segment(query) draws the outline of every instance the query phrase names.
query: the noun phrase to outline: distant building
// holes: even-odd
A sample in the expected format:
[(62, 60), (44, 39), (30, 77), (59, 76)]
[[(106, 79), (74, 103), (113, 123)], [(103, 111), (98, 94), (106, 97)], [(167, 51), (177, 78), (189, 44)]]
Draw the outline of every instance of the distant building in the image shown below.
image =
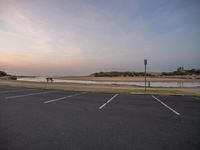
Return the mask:
[(178, 67), (177, 70), (177, 71), (182, 72), (184, 72), (185, 71), (183, 66), (182, 67)]

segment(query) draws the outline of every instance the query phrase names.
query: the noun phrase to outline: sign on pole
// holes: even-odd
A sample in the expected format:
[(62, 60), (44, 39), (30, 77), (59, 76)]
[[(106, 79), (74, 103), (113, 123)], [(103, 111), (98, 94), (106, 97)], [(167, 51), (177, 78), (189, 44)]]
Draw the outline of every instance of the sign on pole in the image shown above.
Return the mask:
[(144, 65), (147, 65), (147, 59), (144, 59)]

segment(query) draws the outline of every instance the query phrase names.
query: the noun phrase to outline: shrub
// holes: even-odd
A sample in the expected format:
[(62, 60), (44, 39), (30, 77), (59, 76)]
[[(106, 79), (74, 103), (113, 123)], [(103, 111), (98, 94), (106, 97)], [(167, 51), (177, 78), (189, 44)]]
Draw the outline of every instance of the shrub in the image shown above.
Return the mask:
[(8, 74), (2, 71), (0, 71), (0, 77), (5, 76)]

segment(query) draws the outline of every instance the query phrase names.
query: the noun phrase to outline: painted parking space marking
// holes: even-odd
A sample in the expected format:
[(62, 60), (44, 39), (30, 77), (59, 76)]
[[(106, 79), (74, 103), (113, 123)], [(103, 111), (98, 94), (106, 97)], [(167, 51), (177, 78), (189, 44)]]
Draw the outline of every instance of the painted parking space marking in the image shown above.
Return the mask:
[(33, 93), (29, 94), (19, 95), (13, 96), (5, 97), (5, 99), (12, 99), (16, 98), (25, 97), (37, 95), (49, 93), (56, 92), (58, 91), (47, 91), (45, 92)]
[(154, 96), (152, 95), (153, 98), (167, 108), (177, 115), (180, 115), (180, 113), (179, 113), (166, 104)]
[(19, 92), (30, 91), (35, 90), (37, 89), (26, 89), (22, 90), (10, 90), (4, 91), (0, 91), (0, 93), (6, 93)]
[(193, 99), (200, 100), (200, 98), (198, 97), (192, 97)]
[(86, 94), (86, 92), (81, 92), (83, 93), (78, 93), (67, 96), (55, 99), (49, 100), (44, 102), (45, 104), (53, 102), (62, 100), (73, 97), (81, 95)]
[(115, 98), (120, 94), (115, 94), (115, 95), (111, 97), (108, 101), (99, 107), (99, 109), (102, 109), (104, 107)]

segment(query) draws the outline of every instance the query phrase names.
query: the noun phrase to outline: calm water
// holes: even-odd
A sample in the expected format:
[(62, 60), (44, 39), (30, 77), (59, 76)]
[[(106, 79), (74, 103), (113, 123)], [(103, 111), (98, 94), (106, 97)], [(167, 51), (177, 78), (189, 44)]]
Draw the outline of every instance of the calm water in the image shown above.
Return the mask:
[[(144, 86), (144, 82), (111, 82), (105, 81), (107, 82), (91, 81), (74, 80), (68, 80), (54, 79), (54, 82), (58, 83), (58, 82), (62, 83), (60, 82), (69, 83), (75, 83), (92, 84), (105, 84), (112, 85), (110, 84), (121, 85), (133, 85)], [(150, 85), (152, 87), (200, 87), (200, 82), (151, 82)], [(46, 78), (42, 77), (38, 77), (34, 78), (21, 78), (17, 80), (23, 81), (27, 81), (42, 82), (46, 82)], [(148, 87), (148, 82), (147, 85)]]

